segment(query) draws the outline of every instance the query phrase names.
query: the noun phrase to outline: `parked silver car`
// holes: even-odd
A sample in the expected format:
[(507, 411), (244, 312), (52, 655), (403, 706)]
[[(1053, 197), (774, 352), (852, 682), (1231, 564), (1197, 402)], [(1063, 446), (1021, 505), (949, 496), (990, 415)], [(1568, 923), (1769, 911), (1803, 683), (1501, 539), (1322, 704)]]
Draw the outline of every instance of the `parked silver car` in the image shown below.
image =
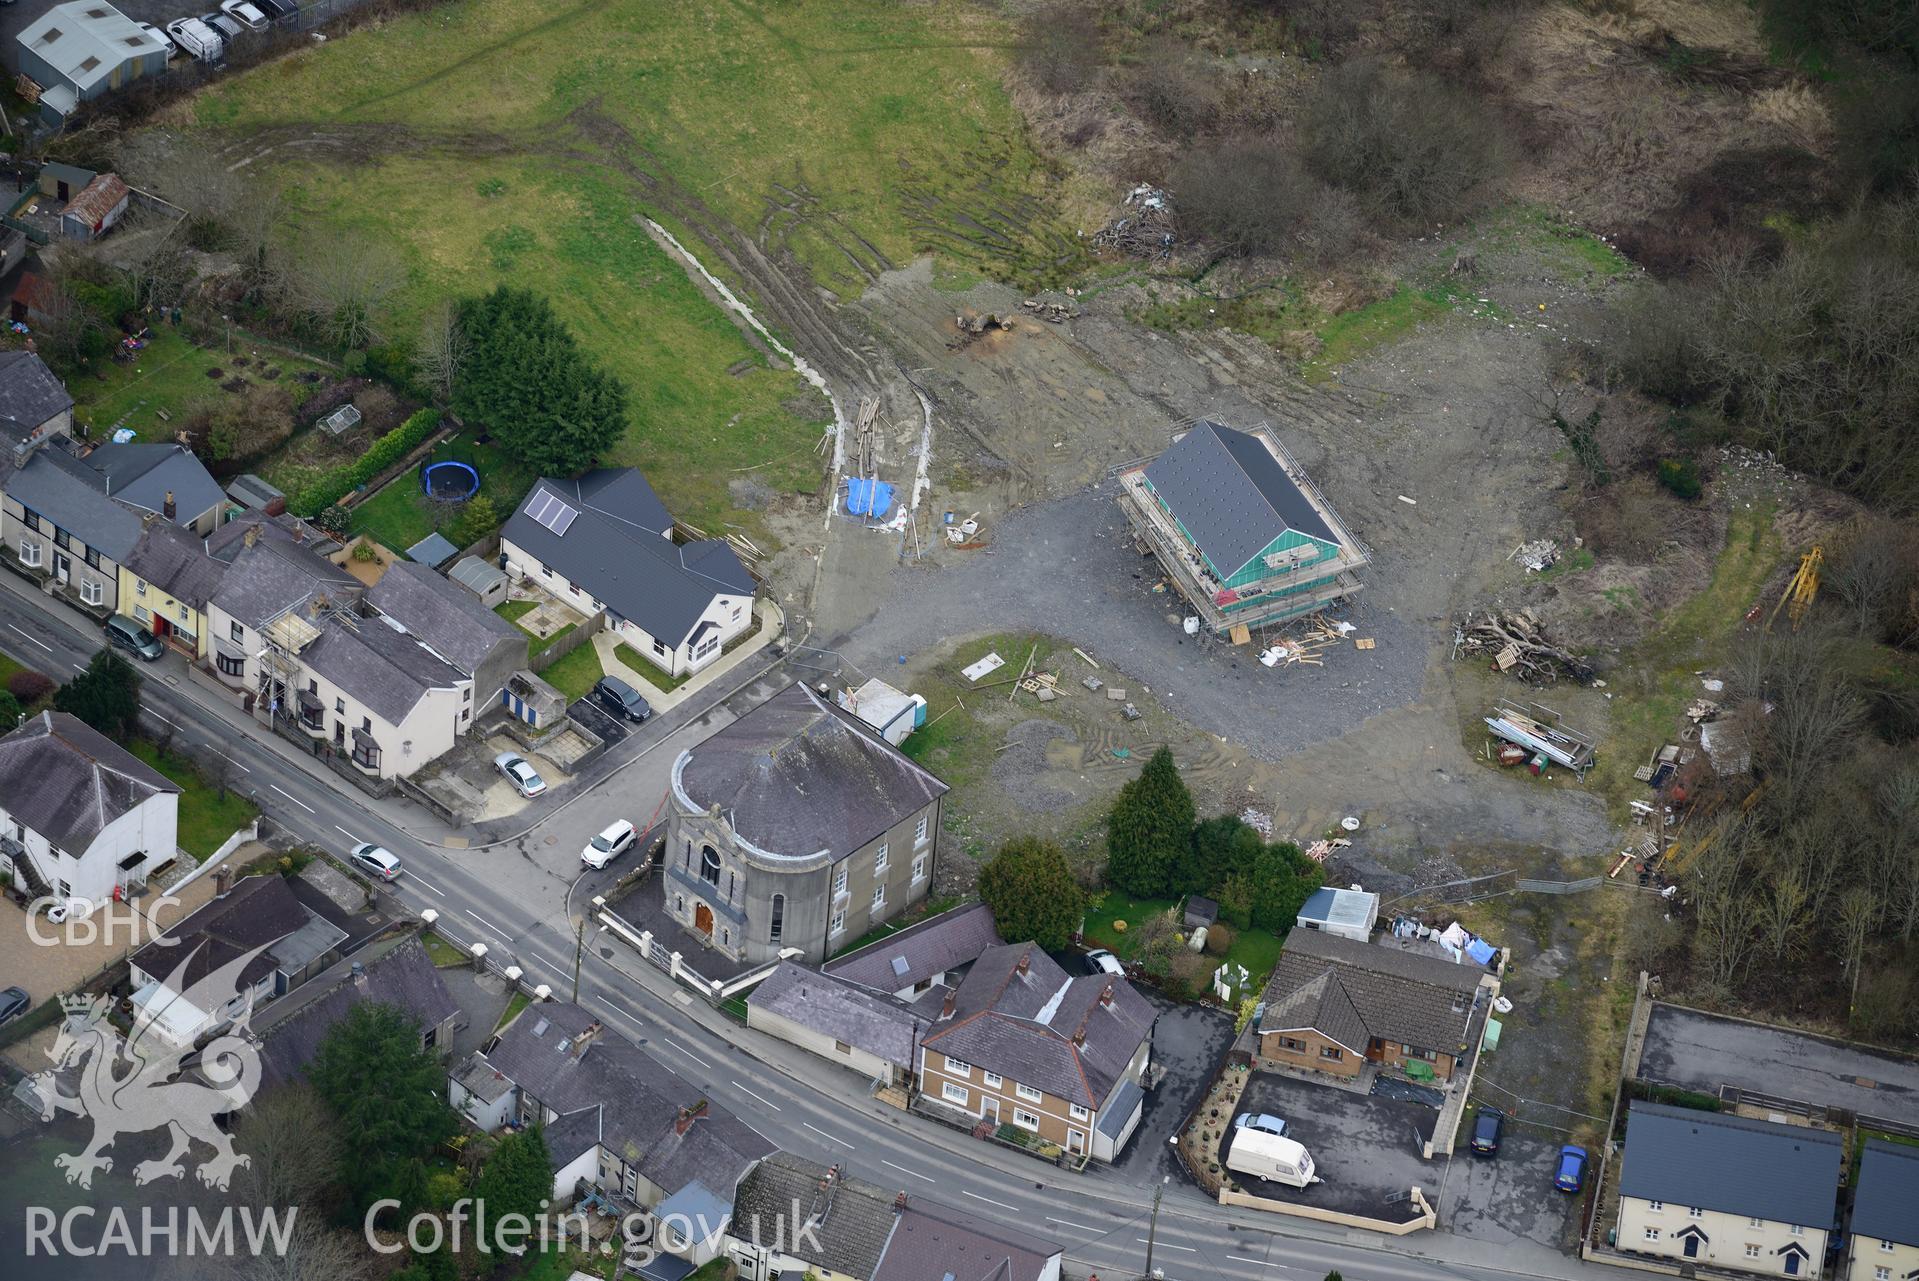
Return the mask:
[(531, 798), (541, 794), (548, 788), (543, 779), (525, 758), (515, 753), (505, 752), (496, 756), (494, 762), (496, 767), (522, 797)]

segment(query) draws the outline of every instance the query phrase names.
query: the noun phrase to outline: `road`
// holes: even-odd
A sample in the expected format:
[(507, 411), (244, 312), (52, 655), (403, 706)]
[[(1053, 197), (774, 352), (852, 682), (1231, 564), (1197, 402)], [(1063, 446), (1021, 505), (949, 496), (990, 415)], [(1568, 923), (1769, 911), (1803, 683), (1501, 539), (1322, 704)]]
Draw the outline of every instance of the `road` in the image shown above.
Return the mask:
[[(1138, 1274), (1144, 1264), (1155, 1189), (1133, 1185), (1102, 1167), (1075, 1176), (870, 1100), (863, 1079), (733, 1023), (599, 930), (576, 935), (576, 916), (623, 867), (582, 874), (577, 852), (587, 837), (617, 816), (643, 822), (655, 810), (677, 751), (734, 717), (727, 703), (750, 707), (784, 682), (777, 673), (762, 674), (714, 706), (690, 706), (637, 732), (596, 770), (605, 780), (528, 812), (532, 829), (471, 848), (448, 846), (444, 827), (413, 806), (371, 799), (255, 724), (169, 656), (145, 668), (144, 711), (183, 748), (215, 752), (231, 764), (237, 785), (282, 829), (340, 855), (364, 839), (393, 849), (407, 869), (391, 893), (406, 910), (438, 912), (437, 930), (464, 947), (480, 942), (565, 998), (573, 993), (578, 956), (578, 999), (783, 1148), (846, 1166), (857, 1175), (1041, 1233), (1063, 1243), (1072, 1270), (1110, 1278)], [(1219, 1207), (1177, 1180), (1162, 1186), (1153, 1265), (1174, 1281), (1214, 1277), (1311, 1281), (1335, 1270), (1350, 1281), (1445, 1277), (1481, 1281), (1502, 1277), (1584, 1278), (1603, 1274), (1542, 1246), (1491, 1246), (1438, 1232), (1398, 1239)], [(0, 649), (55, 677), (68, 678), (99, 646), (93, 622), (0, 572)], [(1168, 1135), (1140, 1133), (1133, 1142), (1165, 1142)]]

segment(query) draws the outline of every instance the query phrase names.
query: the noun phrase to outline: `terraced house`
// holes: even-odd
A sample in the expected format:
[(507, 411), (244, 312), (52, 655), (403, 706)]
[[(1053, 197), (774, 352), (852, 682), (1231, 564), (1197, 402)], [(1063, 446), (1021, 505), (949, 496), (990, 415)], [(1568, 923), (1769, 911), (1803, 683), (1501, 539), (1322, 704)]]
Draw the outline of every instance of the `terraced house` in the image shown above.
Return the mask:
[(1149, 1064), (1156, 1011), (1122, 976), (1103, 974), (1072, 979), (1034, 942), (1002, 945), (983, 954), (949, 995), (920, 1044), (917, 1072), (921, 1096), (939, 1108), (996, 1125), (1010, 1125), (1072, 1153), (1110, 1162), (1139, 1124), (1144, 1102), (1143, 1081)]
[(1120, 503), (1141, 542), (1153, 552), (1190, 606), (1213, 632), (1225, 634), (1237, 626), (1258, 627), (1306, 614), (1361, 590), (1358, 574), (1370, 561), (1370, 551), (1348, 530), (1329, 503), (1269, 427), (1240, 431), (1203, 419), (1178, 436), (1164, 454), (1119, 467)]

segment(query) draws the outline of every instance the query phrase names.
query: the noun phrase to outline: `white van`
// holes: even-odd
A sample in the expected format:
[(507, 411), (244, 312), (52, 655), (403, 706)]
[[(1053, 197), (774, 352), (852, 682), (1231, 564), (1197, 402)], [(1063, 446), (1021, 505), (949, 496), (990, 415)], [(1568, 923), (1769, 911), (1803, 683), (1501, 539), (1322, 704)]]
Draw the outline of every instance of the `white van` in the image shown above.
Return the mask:
[(167, 24), (165, 30), (182, 51), (199, 60), (210, 63), (217, 62), (223, 57), (225, 50), (224, 41), (218, 33), (197, 17), (186, 17)]
[(1235, 1172), (1303, 1189), (1319, 1181), (1312, 1158), (1303, 1143), (1248, 1126), (1233, 1130), (1226, 1162), (1227, 1168)]

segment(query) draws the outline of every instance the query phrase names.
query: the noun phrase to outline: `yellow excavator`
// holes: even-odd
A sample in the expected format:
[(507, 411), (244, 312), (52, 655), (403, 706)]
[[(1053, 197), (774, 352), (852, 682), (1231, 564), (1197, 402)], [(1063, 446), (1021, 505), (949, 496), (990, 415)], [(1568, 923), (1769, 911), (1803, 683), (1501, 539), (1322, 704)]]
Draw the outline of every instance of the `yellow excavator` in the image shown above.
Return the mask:
[(1793, 631), (1798, 631), (1818, 591), (1823, 557), (1822, 546), (1815, 545), (1801, 557), (1800, 566), (1788, 583), (1773, 611), (1768, 616), (1763, 630), (1769, 632), (1781, 609), (1786, 609)]

